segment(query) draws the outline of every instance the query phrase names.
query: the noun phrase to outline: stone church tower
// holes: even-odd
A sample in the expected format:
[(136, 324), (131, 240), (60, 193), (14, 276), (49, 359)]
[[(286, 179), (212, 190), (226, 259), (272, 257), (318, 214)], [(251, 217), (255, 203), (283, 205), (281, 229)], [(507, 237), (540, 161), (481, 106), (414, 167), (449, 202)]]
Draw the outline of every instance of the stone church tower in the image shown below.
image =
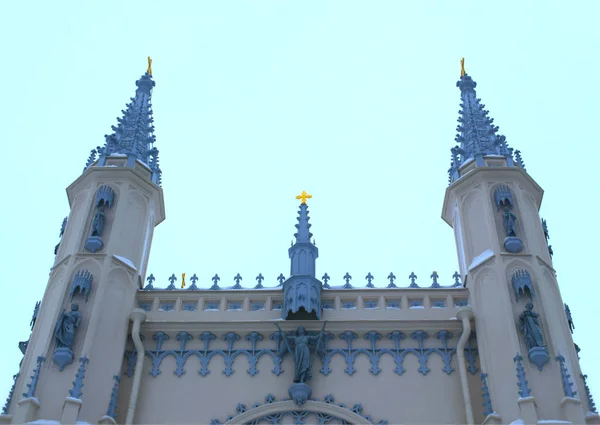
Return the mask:
[[(476, 84), (469, 75), (463, 73), (458, 84), (462, 98), (457, 138), (458, 146), (452, 149), (452, 161), (449, 186), (444, 200), (443, 219), (454, 229), (461, 276), (470, 293), (469, 302), (473, 309), (481, 366), (495, 410), (503, 420), (521, 418), (527, 423), (536, 423), (540, 418), (562, 418), (573, 423), (584, 423), (587, 406), (582, 406), (586, 390), (553, 267), (550, 248), (547, 244), (547, 230), (539, 215), (543, 190), (526, 171), (519, 152), (508, 147), (504, 137), (496, 134), (498, 129), (476, 96)], [(513, 390), (516, 365), (520, 398), (516, 404)]]
[[(15, 388), (16, 394), (41, 395), (41, 403), (31, 396), (16, 401), (12, 408), (15, 423), (29, 422), (37, 417), (62, 419), (63, 423), (74, 423), (79, 413), (85, 417), (101, 418), (106, 412), (114, 382), (113, 376), (120, 375), (129, 326), (130, 314), (135, 305), (136, 295), (146, 271), (154, 228), (165, 219), (163, 193), (161, 188), (157, 149), (152, 147), (154, 142), (151, 103), (151, 91), (155, 84), (149, 71), (136, 82), (137, 90), (114, 131), (106, 140), (106, 147), (93, 151), (82, 175), (67, 188), (70, 211), (45, 293), (41, 303)], [(81, 404), (78, 400), (82, 381), (85, 376), (85, 393), (93, 394), (98, 403)]]
[(457, 84), (462, 100), (456, 142), (441, 216), (455, 231), (459, 270), (447, 286), (434, 271), (428, 284), (411, 272), (408, 287), (397, 286), (394, 272), (378, 282), (369, 271), (362, 286), (346, 272), (343, 285), (330, 284), (331, 276), (316, 272), (320, 253), (311, 237), (307, 200), (312, 196), (301, 192), (294, 242), (288, 251), (290, 276), (278, 275), (276, 287), (263, 286), (261, 273), (254, 288), (243, 288), (239, 273), (233, 287), (220, 287), (218, 274), (210, 287), (202, 287), (194, 273), (189, 287), (176, 287), (174, 274), (166, 288), (155, 287), (147, 268), (154, 227), (166, 219), (151, 108), (152, 74), (151, 67), (136, 83), (137, 90), (103, 147), (93, 150), (81, 176), (67, 188), (71, 211), (64, 225), (46, 290), (35, 311), (30, 339), (19, 344), (24, 356), (0, 419), (0, 424), (282, 424), (536, 424), (600, 424), (600, 419), (580, 368), (571, 317), (558, 288), (546, 223), (538, 216), (543, 192), (526, 170), (519, 151), (511, 149), (476, 96), (476, 82), (463, 71)]

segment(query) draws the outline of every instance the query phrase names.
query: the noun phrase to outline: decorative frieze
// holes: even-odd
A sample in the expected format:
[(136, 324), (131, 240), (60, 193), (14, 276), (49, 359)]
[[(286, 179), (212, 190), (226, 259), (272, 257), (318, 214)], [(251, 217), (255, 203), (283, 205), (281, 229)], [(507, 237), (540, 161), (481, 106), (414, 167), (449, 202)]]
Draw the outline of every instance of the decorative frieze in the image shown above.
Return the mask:
[[(370, 373), (376, 375), (382, 372), (378, 362), (382, 356), (391, 356), (395, 363), (394, 373), (401, 376), (405, 371), (403, 364), (405, 357), (409, 355), (415, 356), (419, 363), (419, 372), (423, 375), (429, 374), (428, 359), (433, 355), (439, 356), (443, 362), (443, 372), (449, 375), (455, 370), (450, 366), (457, 349), (447, 343), (454, 337), (448, 330), (441, 330), (435, 336), (442, 344), (437, 347), (425, 348), (425, 341), (430, 338), (428, 332), (416, 331), (410, 334), (410, 338), (413, 342), (412, 346), (405, 347), (403, 342), (407, 337), (402, 331), (394, 331), (385, 335), (372, 331), (363, 335), (362, 339), (369, 342), (370, 348), (356, 346), (359, 335), (351, 331), (345, 331), (337, 336), (346, 343), (346, 348), (331, 348), (329, 343), (337, 337), (331, 332), (323, 332), (321, 348), (318, 352), (318, 357), (321, 363), (320, 373), (327, 375), (333, 372), (331, 366), (332, 358), (338, 356), (344, 358), (346, 365), (344, 372), (350, 376), (356, 372), (355, 361), (358, 356), (366, 356), (370, 363)], [(253, 376), (259, 373), (257, 366), (260, 358), (267, 356), (273, 360), (272, 374), (279, 375), (283, 373), (282, 364), (283, 341), (280, 332), (273, 332), (267, 339), (274, 341), (274, 347), (258, 348), (257, 344), (265, 338), (259, 332), (251, 332), (243, 338), (238, 333), (228, 332), (221, 337), (228, 344), (226, 349), (213, 348), (212, 344), (218, 337), (210, 332), (204, 332), (197, 337), (204, 344), (202, 349), (187, 349), (188, 343), (194, 339), (190, 333), (182, 331), (175, 336), (180, 346), (176, 349), (165, 349), (164, 344), (171, 338), (166, 333), (158, 331), (152, 336), (156, 344), (154, 350), (145, 350), (145, 355), (151, 359), (152, 363), (151, 375), (156, 377), (160, 374), (162, 361), (169, 356), (174, 358), (177, 366), (174, 375), (181, 376), (186, 373), (185, 365), (190, 358), (196, 357), (201, 365), (197, 373), (204, 377), (211, 373), (211, 363), (215, 357), (220, 357), (226, 366), (221, 372), (226, 376), (231, 376), (235, 371), (233, 367), (235, 359), (245, 357), (248, 361), (247, 373)], [(464, 351), (469, 373), (474, 374), (478, 372), (476, 364), (477, 352), (472, 337), (467, 343)], [(125, 374), (131, 378), (137, 359), (136, 350), (125, 351), (127, 363)], [(246, 348), (239, 348), (238, 343), (243, 340), (248, 341), (250, 346)], [(384, 339), (392, 343), (381, 344)]]

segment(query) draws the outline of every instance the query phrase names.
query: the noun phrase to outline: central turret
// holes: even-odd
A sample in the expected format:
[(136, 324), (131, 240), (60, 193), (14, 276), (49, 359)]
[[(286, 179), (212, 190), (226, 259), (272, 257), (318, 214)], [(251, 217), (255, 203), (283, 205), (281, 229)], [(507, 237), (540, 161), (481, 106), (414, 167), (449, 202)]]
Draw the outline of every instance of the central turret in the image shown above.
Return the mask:
[(304, 191), (299, 195), (295, 197), (301, 201), (296, 225), (295, 242), (289, 249), (289, 257), (291, 261), (290, 277), (283, 283), (284, 297), (284, 303), (281, 317), (285, 320), (321, 320), (321, 294), (322, 284), (315, 276), (315, 262), (318, 257), (318, 249), (311, 240), (310, 224), (306, 200), (313, 197)]

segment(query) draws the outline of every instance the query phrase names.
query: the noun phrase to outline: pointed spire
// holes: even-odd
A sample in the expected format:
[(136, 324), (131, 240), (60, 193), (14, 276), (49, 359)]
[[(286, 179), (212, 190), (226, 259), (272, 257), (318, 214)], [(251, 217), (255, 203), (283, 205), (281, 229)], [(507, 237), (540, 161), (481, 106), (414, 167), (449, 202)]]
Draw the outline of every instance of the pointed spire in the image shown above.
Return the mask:
[(156, 85), (152, 78), (151, 59), (148, 57), (148, 70), (136, 83), (137, 88), (135, 95), (127, 105), (121, 118), (117, 118), (118, 124), (112, 127), (113, 133), (105, 136), (106, 140), (103, 148), (97, 150), (100, 155), (98, 166), (105, 165), (107, 156), (114, 155), (126, 155), (129, 159), (127, 166), (132, 166), (136, 159), (147, 165), (153, 172), (152, 180), (156, 183), (160, 183), (161, 172), (158, 163), (158, 151), (153, 145), (155, 140), (151, 103), (152, 88)]
[(484, 166), (483, 155), (500, 155), (506, 158), (508, 166), (514, 166), (513, 151), (506, 142), (504, 136), (496, 134), (499, 128), (493, 124), (494, 120), (488, 116), (489, 111), (485, 110), (485, 105), (481, 104), (481, 99), (477, 98), (475, 89), (477, 84), (464, 70), (464, 57), (461, 61), (461, 75), (459, 80), (456, 84), (460, 89), (462, 102), (460, 106), (456, 140), (459, 145), (451, 149), (452, 158), (449, 173), (451, 183), (460, 177), (458, 170), (466, 161), (473, 159), (478, 166)]
[(302, 203), (299, 210), (297, 219), (299, 223), (295, 225), (297, 231), (294, 235), (296, 239), (296, 243), (311, 243), (311, 237), (313, 236), (309, 229), (310, 229), (311, 225), (309, 222), (308, 208), (306, 203)]
[[(322, 311), (320, 294), (323, 287), (322, 283), (316, 279), (316, 260), (318, 256), (318, 249), (311, 240), (312, 236), (310, 229), (308, 210), (306, 203), (312, 196), (304, 192), (295, 198), (301, 200), (296, 226), (295, 241), (288, 250), (291, 265), (289, 278), (280, 284), (285, 294), (282, 312), (282, 320), (320, 320)], [(280, 278), (284, 279), (281, 274)]]
[(309, 214), (306, 200), (313, 197), (304, 191), (295, 198), (301, 200), (297, 218), (298, 222), (295, 226), (297, 231), (294, 235), (296, 240), (289, 249), (289, 256), (291, 260), (291, 271), (290, 275), (310, 275), (314, 277), (315, 273), (315, 261), (318, 256), (318, 250), (311, 240), (313, 235), (310, 231)]

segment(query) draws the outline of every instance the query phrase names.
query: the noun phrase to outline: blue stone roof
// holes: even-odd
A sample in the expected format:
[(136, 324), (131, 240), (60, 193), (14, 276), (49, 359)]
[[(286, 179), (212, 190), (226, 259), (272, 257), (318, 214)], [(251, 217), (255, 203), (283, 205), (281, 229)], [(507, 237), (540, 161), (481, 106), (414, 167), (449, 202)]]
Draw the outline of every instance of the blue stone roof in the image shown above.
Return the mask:
[(464, 163), (470, 160), (475, 160), (479, 166), (483, 166), (483, 156), (488, 155), (502, 156), (506, 158), (508, 166), (514, 166), (513, 149), (508, 147), (504, 136), (497, 134), (499, 127), (494, 124), (494, 120), (488, 116), (489, 111), (485, 110), (485, 105), (481, 104), (481, 99), (477, 98), (475, 89), (477, 84), (469, 75), (465, 73), (456, 84), (460, 89), (462, 102), (460, 106), (457, 130), (458, 134), (455, 139), (458, 145), (451, 149), (452, 156), (451, 167), (449, 171), (449, 180), (451, 184), (459, 177), (458, 170)]

